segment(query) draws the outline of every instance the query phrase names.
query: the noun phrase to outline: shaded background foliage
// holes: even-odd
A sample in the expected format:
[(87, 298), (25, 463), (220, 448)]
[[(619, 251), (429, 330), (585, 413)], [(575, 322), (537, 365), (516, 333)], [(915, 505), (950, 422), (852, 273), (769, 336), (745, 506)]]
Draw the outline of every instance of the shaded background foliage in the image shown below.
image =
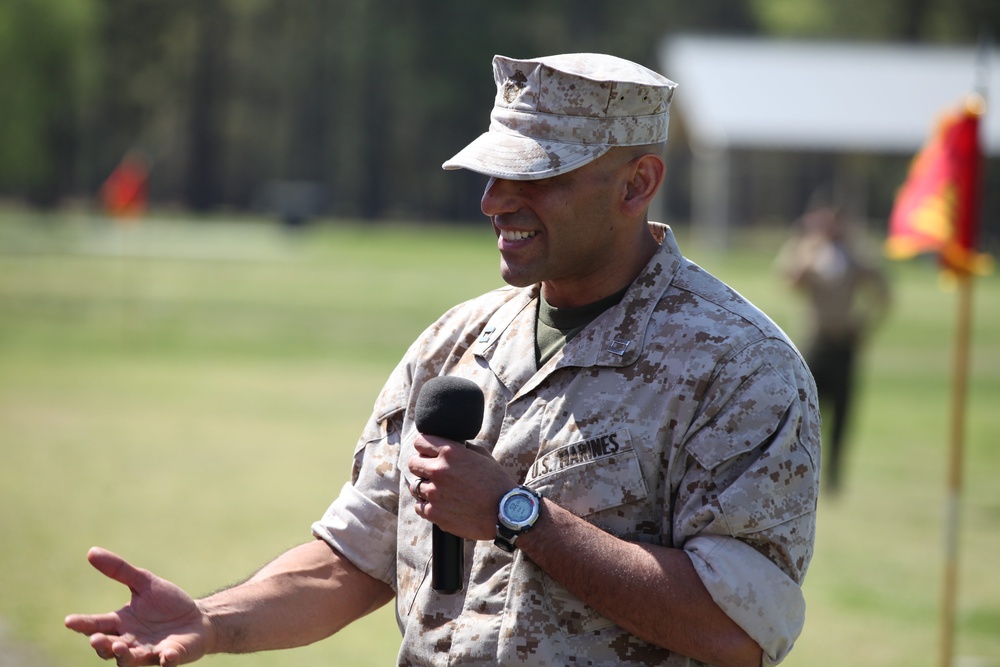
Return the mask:
[(656, 44), (668, 34), (686, 32), (871, 40), (973, 43), (980, 32), (1000, 25), (1000, 3), (990, 0), (705, 0), (694, 4), (685, 0), (511, 0), (489, 3), (450, 0), (6, 0), (0, 6), (0, 196), (45, 207), (89, 200), (127, 150), (142, 150), (152, 167), (152, 205), (199, 211), (260, 209), (279, 183), (309, 183), (321, 190), (324, 214), (365, 218), (462, 219), (477, 216), (481, 177), (465, 173), (444, 175), (438, 165), (485, 128), (493, 88), (489, 61), (496, 52), (520, 58), (569, 51), (605, 51), (655, 67)]

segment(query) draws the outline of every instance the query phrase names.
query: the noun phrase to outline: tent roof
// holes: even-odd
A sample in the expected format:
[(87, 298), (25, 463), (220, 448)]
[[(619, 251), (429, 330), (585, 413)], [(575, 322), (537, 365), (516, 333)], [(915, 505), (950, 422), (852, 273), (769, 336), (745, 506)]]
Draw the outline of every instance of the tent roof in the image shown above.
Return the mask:
[[(914, 153), (926, 142), (942, 114), (958, 106), (966, 95), (975, 89), (977, 74), (977, 50), (972, 48), (759, 40), (747, 38), (674, 36), (664, 39), (660, 51), (662, 71), (679, 84), (673, 106), (688, 127), (694, 142), (719, 147)], [(988, 75), (987, 93), (992, 102), (981, 126), (984, 150), (992, 155), (1000, 154), (1000, 56), (991, 54), (985, 69)]]

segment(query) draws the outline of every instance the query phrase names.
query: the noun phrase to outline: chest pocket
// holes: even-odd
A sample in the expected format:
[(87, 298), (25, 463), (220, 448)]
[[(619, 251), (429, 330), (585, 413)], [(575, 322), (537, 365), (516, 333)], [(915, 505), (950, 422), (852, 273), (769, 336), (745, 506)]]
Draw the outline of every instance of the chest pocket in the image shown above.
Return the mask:
[[(648, 494), (640, 463), (627, 428), (615, 432), (561, 446), (540, 457), (532, 467), (527, 484), (568, 511), (604, 526), (613, 523), (608, 516), (601, 516), (602, 512), (645, 500)], [(613, 626), (614, 623), (586, 605), (562, 585), (547, 575), (542, 574), (548, 603), (559, 626), (568, 635), (573, 636)]]
[(528, 485), (580, 517), (587, 517), (615, 507), (643, 500), (647, 497), (647, 490), (640, 463), (628, 430), (622, 430), (574, 442), (557, 448), (539, 457), (533, 465), (528, 478)]

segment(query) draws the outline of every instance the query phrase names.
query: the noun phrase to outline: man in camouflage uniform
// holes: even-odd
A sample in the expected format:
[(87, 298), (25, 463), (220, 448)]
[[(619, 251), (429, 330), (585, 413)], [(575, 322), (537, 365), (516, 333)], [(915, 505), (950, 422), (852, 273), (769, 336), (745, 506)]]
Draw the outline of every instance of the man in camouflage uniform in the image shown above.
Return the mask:
[[(729, 288), (681, 256), (669, 227), (647, 222), (648, 207), (664, 178), (663, 146), (674, 83), (627, 60), (587, 54), (525, 60), (494, 59), (497, 93), (490, 129), (444, 166), (468, 169), (490, 176), (481, 205), (497, 231), (502, 276), (511, 285), (451, 309), (413, 344), (388, 381), (356, 450), (352, 478), (313, 530), (318, 540), (292, 549), (241, 585), (196, 602), (172, 585), (100, 549), (90, 552), (93, 565), (134, 589), (132, 603), (117, 614), (69, 617), (66, 625), (88, 634), (97, 653), (125, 665), (182, 662), (209, 652), (239, 652), (296, 645), (322, 638), (394, 597), (403, 638), (399, 665), (471, 665), (772, 665), (785, 658), (802, 627), (804, 608), (800, 585), (812, 553), (819, 453), (816, 388), (799, 354), (775, 324)], [(426, 382), (441, 375), (469, 378), (484, 390), (486, 407), (482, 430), (469, 444), (417, 433), (414, 421), (416, 398)], [(465, 539), (467, 570), (461, 593), (437, 594), (430, 585), (431, 522)], [(532, 526), (513, 537), (497, 525), (501, 497), (521, 484), (536, 501)], [(133, 617), (149, 626), (160, 614), (174, 620), (136, 640)]]

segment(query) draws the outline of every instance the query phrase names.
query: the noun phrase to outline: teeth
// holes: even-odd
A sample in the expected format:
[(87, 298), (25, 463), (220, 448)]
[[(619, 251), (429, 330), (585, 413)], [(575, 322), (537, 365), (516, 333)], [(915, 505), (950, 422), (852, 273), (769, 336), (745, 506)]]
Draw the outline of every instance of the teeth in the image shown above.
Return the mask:
[(536, 235), (536, 231), (527, 232), (510, 230), (501, 230), (501, 235), (505, 241), (516, 241), (530, 238)]

